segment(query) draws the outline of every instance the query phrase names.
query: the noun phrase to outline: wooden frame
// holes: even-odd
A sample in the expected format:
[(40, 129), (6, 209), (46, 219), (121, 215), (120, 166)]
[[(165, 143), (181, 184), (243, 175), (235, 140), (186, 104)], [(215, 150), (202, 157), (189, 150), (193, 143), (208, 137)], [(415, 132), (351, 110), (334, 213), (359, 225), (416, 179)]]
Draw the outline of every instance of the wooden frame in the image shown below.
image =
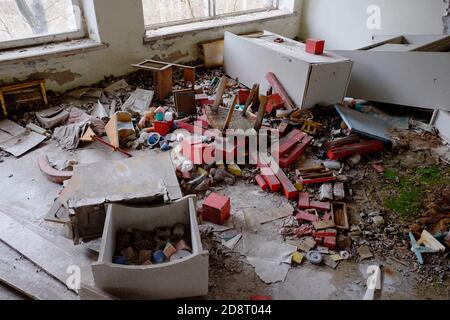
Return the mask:
[(149, 71), (153, 73), (155, 77), (156, 81), (156, 91), (157, 97), (159, 101), (163, 101), (169, 95), (172, 90), (173, 82), (173, 67), (182, 68), (184, 72), (184, 80), (191, 83), (191, 88), (194, 89), (195, 83), (195, 67), (172, 63), (154, 60), (149, 60), (147, 59), (137, 64), (133, 64), (132, 67), (142, 70)]
[(4, 97), (4, 95), (13, 94), (19, 94), (21, 90), (22, 90), (39, 86), (40, 91), (42, 99), (47, 106), (48, 104), (48, 99), (46, 93), (45, 80), (37, 80), (21, 83), (16, 84), (1, 86), (0, 89), (0, 101), (2, 108), (4, 116), (7, 118), (8, 114)]

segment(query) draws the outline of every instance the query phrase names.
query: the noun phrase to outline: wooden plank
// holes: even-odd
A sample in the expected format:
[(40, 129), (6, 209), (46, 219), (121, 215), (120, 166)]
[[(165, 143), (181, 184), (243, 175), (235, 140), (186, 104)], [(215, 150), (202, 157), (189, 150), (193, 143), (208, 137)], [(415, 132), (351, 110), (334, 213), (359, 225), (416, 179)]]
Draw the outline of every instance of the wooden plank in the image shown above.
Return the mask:
[(223, 129), (224, 131), (228, 129), (230, 124), (233, 117), (233, 116), (235, 109), (235, 105), (237, 104), (238, 100), (238, 95), (235, 95), (232, 100), (231, 104), (229, 106), (229, 111), (225, 122), (224, 125)]
[(216, 92), (215, 98), (214, 102), (213, 107), (217, 107), (222, 103), (223, 97), (224, 92), (227, 84), (227, 77), (225, 76), (223, 76), (220, 81), (218, 88)]
[(70, 291), (62, 284), (30, 261), (24, 258), (17, 252), (9, 247), (4, 243), (0, 241), (0, 281), (32, 299), (39, 300), (78, 300), (78, 296), (74, 292)]
[(69, 276), (66, 269), (70, 266), (77, 265), (82, 269), (89, 270), (91, 266), (81, 266), (80, 259), (77, 259), (52, 243), (48, 241), (0, 211), (0, 239), (14, 249), (58, 280), (65, 284)]
[(243, 111), (243, 116), (246, 116), (248, 110), (252, 104), (256, 102), (259, 96), (259, 84), (254, 84), (252, 88), (248, 98), (245, 104)]
[(266, 111), (266, 107), (268, 102), (268, 98), (265, 96), (260, 96), (259, 99), (259, 104), (260, 102), (259, 109), (257, 115), (256, 121), (255, 122), (254, 129), (257, 131), (261, 129), (262, 123), (264, 119), (264, 116)]
[(285, 104), (285, 108), (290, 111), (291, 111), (297, 108), (295, 104), (292, 100), (287, 92), (274, 73), (270, 72), (266, 75), (266, 78), (271, 86), (281, 97)]

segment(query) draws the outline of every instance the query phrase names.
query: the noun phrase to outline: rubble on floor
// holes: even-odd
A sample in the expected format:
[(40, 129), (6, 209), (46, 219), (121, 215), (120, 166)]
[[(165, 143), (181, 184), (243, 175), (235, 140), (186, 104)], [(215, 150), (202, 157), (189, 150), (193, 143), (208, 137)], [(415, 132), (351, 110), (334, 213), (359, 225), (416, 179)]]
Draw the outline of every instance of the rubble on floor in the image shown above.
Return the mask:
[[(448, 272), (448, 261), (450, 210), (449, 169), (435, 150), (441, 146), (439, 139), (433, 134), (416, 127), (410, 130), (383, 127), (381, 135), (375, 127), (368, 132), (361, 124), (368, 115), (360, 110), (361, 105), (353, 102), (340, 106), (317, 106), (310, 110), (290, 110), (290, 101), (278, 80), (276, 92), (260, 97), (257, 84), (251, 90), (233, 79), (228, 79), (220, 69), (195, 70), (196, 83), (189, 83), (181, 70), (174, 69), (172, 90), (193, 90), (195, 94), (194, 110), (178, 97), (161, 95), (153, 78), (143, 71), (137, 71), (121, 79), (108, 78), (92, 87), (79, 89), (49, 100), (53, 108), (43, 112), (26, 112), (19, 122), (43, 127), (67, 151), (91, 145), (97, 149), (96, 141), (104, 141), (111, 149), (133, 157), (149, 175), (132, 174), (124, 160), (88, 166), (74, 165), (74, 171), (59, 171), (42, 158), (40, 162), (41, 170), (54, 182), (65, 183), (62, 198), (70, 209), (140, 197), (176, 193), (172, 200), (182, 196), (177, 185), (160, 185), (146, 193), (146, 183), (158, 184), (151, 175), (159, 168), (148, 165), (135, 156), (135, 149), (147, 153), (165, 153), (162, 161), (172, 162), (183, 195), (196, 194), (200, 200), (197, 206), (203, 240), (212, 258), (210, 268), (226, 266), (235, 273), (243, 269), (239, 255), (245, 256), (245, 263), (252, 265), (259, 278), (266, 283), (284, 281), (290, 268), (302, 268), (304, 264), (321, 265), (337, 271), (341, 263), (355, 263), (371, 259), (393, 259), (419, 276), (419, 282), (438, 276), (442, 284)], [(174, 225), (172, 230), (161, 228), (153, 231), (123, 230), (118, 232), (114, 262), (118, 264), (145, 265), (167, 262), (188, 252), (191, 244), (175, 231), (183, 229)], [(279, 129), (280, 138), (278, 147), (273, 154), (256, 155), (246, 152), (247, 141), (231, 143), (221, 130), (211, 133), (213, 129), (248, 129), (256, 135)], [(258, 186), (262, 195), (281, 198), (283, 202), (276, 208), (261, 207), (233, 210), (234, 198), (227, 194), (227, 189), (239, 182)], [(425, 230), (446, 248), (425, 253), (423, 264), (416, 260), (412, 238), (418, 241)], [(128, 177), (126, 188), (110, 177), (109, 165)], [(269, 237), (256, 231), (268, 223), (276, 228)], [(345, 115), (360, 115), (356, 132)], [(142, 182), (136, 190), (127, 188), (137, 181)], [(0, 161), (10, 155), (0, 150)], [(97, 180), (107, 185), (113, 181), (116, 185), (102, 187)], [(177, 118), (181, 108), (186, 117)], [(215, 161), (218, 154), (223, 155), (223, 161)], [(386, 119), (386, 114), (378, 114), (379, 119)], [(221, 261), (223, 256), (232, 257), (225, 262)], [(73, 185), (81, 178), (85, 183)], [(97, 238), (102, 228), (96, 228)], [(164, 240), (159, 239), (158, 234), (164, 234)], [(245, 163), (236, 162), (239, 156)], [(274, 169), (274, 162), (281, 166)], [(69, 195), (75, 191), (81, 195)]]

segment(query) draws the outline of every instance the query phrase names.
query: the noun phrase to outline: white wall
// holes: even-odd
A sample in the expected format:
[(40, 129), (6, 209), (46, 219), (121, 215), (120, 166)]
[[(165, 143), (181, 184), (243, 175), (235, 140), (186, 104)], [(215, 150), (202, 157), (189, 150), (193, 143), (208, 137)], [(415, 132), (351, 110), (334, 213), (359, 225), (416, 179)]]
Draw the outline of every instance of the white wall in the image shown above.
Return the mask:
[[(204, 41), (222, 38), (225, 30), (238, 33), (258, 31), (266, 29), (288, 37), (298, 36), (300, 31), (300, 14), (296, 15), (267, 21), (244, 24), (225, 28), (218, 28), (204, 32), (196, 32), (169, 39), (159, 40), (151, 43), (143, 44), (144, 25), (141, 0), (84, 0), (85, 4), (93, 1), (101, 41), (109, 45), (105, 48), (95, 51), (63, 57), (38, 59), (30, 61), (17, 63), (0, 64), (0, 83), (10, 83), (35, 78), (47, 78), (47, 88), (57, 91), (63, 91), (83, 85), (88, 85), (102, 80), (105, 75), (123, 75), (133, 70), (129, 65), (144, 59), (154, 58), (170, 61), (186, 62), (199, 58), (197, 44)], [(295, 10), (300, 12), (302, 0), (295, 0)]]
[[(443, 30), (444, 0), (304, 0), (302, 23), (302, 38), (312, 37), (325, 39), (327, 50), (341, 50), (356, 49), (371, 44), (371, 36), (375, 34), (387, 35), (394, 34), (442, 34)], [(378, 5), (381, 10), (381, 30), (368, 30), (367, 21), (369, 16), (366, 12), (369, 5)]]

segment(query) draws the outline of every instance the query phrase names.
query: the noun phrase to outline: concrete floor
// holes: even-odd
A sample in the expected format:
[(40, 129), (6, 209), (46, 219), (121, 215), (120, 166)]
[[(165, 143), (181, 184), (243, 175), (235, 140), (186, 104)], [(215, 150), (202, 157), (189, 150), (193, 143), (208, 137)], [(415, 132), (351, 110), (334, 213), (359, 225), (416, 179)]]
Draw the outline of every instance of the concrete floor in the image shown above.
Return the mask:
[[(76, 160), (80, 163), (84, 164), (106, 159), (122, 158), (122, 154), (114, 153), (100, 145), (91, 146), (71, 152), (62, 151), (53, 141), (49, 141), (20, 158), (6, 157), (0, 165), (1, 192), (0, 197), (0, 210), (74, 256), (81, 260), (92, 262), (97, 258), (92, 251), (83, 246), (74, 246), (71, 240), (64, 237), (64, 226), (42, 220), (62, 187), (49, 181), (40, 172), (37, 163), (38, 156), (43, 152), (52, 160)], [(362, 263), (347, 261), (341, 263), (336, 270), (324, 266), (318, 267), (305, 263), (300, 266), (291, 268), (284, 282), (270, 285), (264, 284), (255, 274), (252, 266), (245, 263), (244, 256), (235, 258), (227, 258), (228, 262), (237, 266), (236, 271), (218, 270), (211, 270), (211, 285), (209, 298), (216, 299), (248, 299), (251, 295), (266, 294), (278, 299), (361, 299), (365, 293), (366, 271), (368, 266), (380, 261), (372, 260)], [(257, 186), (247, 184), (239, 181), (235, 186), (218, 188), (232, 198), (233, 221), (238, 228), (242, 226), (241, 209), (251, 206), (276, 209), (284, 200), (281, 196), (262, 193)], [(425, 288), (417, 291), (403, 274), (406, 270), (404, 266), (384, 261), (383, 263), (387, 268), (381, 299), (413, 299), (428, 296), (436, 298), (447, 298)], [(279, 239), (279, 222), (273, 222), (265, 225), (259, 232), (269, 238)], [(0, 285), (0, 299), (20, 299), (24, 297), (6, 287)], [(91, 283), (92, 275), (81, 275), (84, 281)], [(135, 152), (152, 152), (148, 150)]]

